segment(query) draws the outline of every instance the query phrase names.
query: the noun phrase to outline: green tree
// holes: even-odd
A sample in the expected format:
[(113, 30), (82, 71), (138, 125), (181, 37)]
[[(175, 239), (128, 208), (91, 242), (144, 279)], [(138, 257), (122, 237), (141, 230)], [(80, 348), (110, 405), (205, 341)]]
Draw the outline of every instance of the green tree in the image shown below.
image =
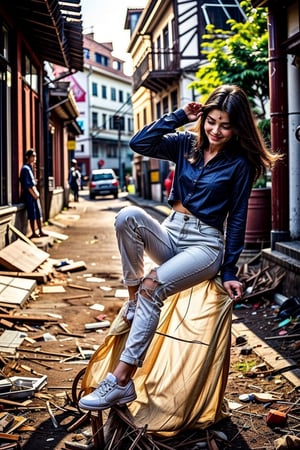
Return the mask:
[(238, 22), (232, 19), (228, 20), (229, 30), (216, 29), (214, 25), (207, 25), (207, 34), (203, 35), (202, 52), (206, 59), (200, 67), (196, 75), (196, 80), (189, 85), (199, 91), (200, 101), (204, 101), (211, 91), (221, 84), (236, 84), (243, 88), (247, 94), (254, 110), (255, 114), (260, 118), (264, 118), (266, 113), (265, 109), (265, 105), (269, 97), (268, 52), (267, 10), (264, 8), (251, 8), (251, 1), (243, 1), (241, 5), (246, 15), (247, 19), (244, 23)]

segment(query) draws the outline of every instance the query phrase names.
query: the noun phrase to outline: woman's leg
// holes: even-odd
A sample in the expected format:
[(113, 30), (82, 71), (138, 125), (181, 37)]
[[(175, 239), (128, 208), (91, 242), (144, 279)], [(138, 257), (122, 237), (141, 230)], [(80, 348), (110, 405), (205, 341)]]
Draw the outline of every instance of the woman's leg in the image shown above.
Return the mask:
[[(145, 354), (151, 342), (159, 321), (161, 307), (165, 298), (175, 293), (193, 286), (207, 279), (213, 278), (218, 271), (221, 264), (223, 253), (223, 238), (220, 232), (202, 223), (196, 218), (178, 213), (173, 213), (167, 220), (164, 226), (167, 230), (169, 245), (173, 248), (176, 241), (177, 252), (167, 259), (157, 268), (152, 270), (141, 282), (140, 275), (142, 276), (140, 258), (141, 249), (146, 250), (158, 259), (165, 255), (164, 250), (160, 253), (156, 248), (162, 235), (157, 228), (155, 236), (159, 236), (158, 241), (154, 236), (151, 229), (143, 243), (137, 241), (137, 235), (145, 238), (146, 222), (142, 221), (130, 220), (135, 224), (130, 233), (125, 238), (125, 245), (121, 245), (122, 259), (127, 265), (127, 275), (130, 282), (140, 282), (137, 305), (129, 335), (119, 363), (110, 377), (115, 377), (101, 382), (97, 391), (82, 399), (81, 406), (86, 409), (97, 408), (94, 404), (98, 404), (98, 409), (109, 407), (119, 402), (125, 403), (134, 397), (134, 387), (130, 379), (136, 368), (142, 365)], [(109, 386), (116, 393), (111, 404), (105, 389)], [(138, 248), (139, 257), (127, 264), (128, 254), (134, 256), (136, 248)], [(128, 245), (131, 237), (131, 247)], [(150, 242), (148, 236), (153, 236)], [(125, 221), (129, 222), (129, 216)], [(119, 229), (119, 238), (121, 234)]]
[(157, 327), (160, 315), (160, 310), (164, 301), (168, 297), (198, 284), (205, 280), (212, 279), (217, 273), (221, 265), (223, 254), (223, 236), (219, 231), (202, 223), (193, 216), (187, 216), (177, 213), (167, 221), (168, 232), (177, 242), (177, 254), (168, 259), (158, 267), (153, 269), (143, 280), (140, 285), (137, 298), (137, 307), (125, 348), (120, 359), (130, 365), (141, 366), (146, 352), (150, 344)]
[(155, 262), (159, 264), (173, 256), (176, 252), (176, 246), (165, 227), (139, 207), (131, 206), (122, 209), (115, 218), (115, 227), (117, 240), (120, 253), (123, 272), (123, 278), (124, 284), (128, 287), (135, 286), (139, 286), (141, 280), (144, 276), (144, 260), (145, 252)]
[(167, 230), (158, 221), (154, 219), (141, 208), (133, 206), (122, 209), (116, 217), (115, 224), (116, 235), (122, 262), (124, 284), (128, 287), (129, 300), (124, 311), (124, 318), (127, 322), (131, 322), (135, 313), (136, 305), (136, 296), (141, 280), (144, 276), (144, 260), (145, 252), (156, 262), (160, 263), (168, 259), (176, 252), (176, 248), (170, 239)]

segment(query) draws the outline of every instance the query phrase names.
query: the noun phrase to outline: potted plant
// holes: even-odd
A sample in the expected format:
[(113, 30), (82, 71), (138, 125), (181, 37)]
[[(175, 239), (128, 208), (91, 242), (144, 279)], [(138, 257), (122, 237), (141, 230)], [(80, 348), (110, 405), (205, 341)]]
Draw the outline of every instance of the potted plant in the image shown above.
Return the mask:
[[(270, 173), (266, 171), (254, 183), (249, 199), (245, 238), (245, 247), (263, 248), (270, 244), (271, 222), (271, 177)], [(259, 122), (258, 126), (262, 134), (267, 145), (270, 143), (270, 119), (264, 119)]]

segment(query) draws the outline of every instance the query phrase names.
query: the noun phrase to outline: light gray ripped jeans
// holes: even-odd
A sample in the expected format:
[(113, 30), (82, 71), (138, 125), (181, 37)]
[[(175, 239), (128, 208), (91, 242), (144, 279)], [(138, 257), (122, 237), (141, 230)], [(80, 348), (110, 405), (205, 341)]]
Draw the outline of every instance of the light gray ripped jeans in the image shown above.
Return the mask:
[[(167, 297), (196, 285), (205, 280), (214, 278), (221, 266), (224, 246), (223, 235), (220, 231), (202, 222), (194, 216), (181, 213), (173, 210), (161, 225), (140, 207), (130, 206), (122, 209), (116, 216), (115, 225), (117, 239), (122, 263), (124, 284), (128, 286), (140, 286), (137, 295), (136, 302), (131, 302), (131, 313), (134, 305), (133, 320), (124, 350), (119, 360), (141, 368), (147, 350), (152, 340), (158, 324), (162, 305)], [(152, 290), (144, 288), (151, 297), (151, 301), (140, 294), (143, 289), (143, 279), (153, 277), (144, 275), (144, 253), (146, 253), (157, 266), (153, 269), (156, 273), (156, 288)]]

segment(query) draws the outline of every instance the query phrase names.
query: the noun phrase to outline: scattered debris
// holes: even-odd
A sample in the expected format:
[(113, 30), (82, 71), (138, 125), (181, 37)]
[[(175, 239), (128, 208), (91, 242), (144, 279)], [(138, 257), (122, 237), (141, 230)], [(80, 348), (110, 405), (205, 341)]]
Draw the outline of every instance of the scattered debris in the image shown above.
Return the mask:
[(240, 281), (244, 283), (245, 289), (245, 293), (242, 299), (244, 302), (245, 300), (273, 292), (279, 285), (287, 273), (281, 268), (275, 265), (273, 267), (269, 266), (262, 268), (261, 265), (255, 266), (251, 266), (249, 262), (242, 265), (239, 270), (238, 274)]
[(0, 398), (13, 399), (18, 399), (29, 398), (33, 396), (35, 392), (42, 389), (47, 383), (47, 376), (45, 375), (39, 378), (34, 378), (14, 376), (0, 380)]
[(49, 256), (49, 254), (19, 239), (9, 245), (0, 250), (0, 264), (5, 267), (11, 270), (15, 270), (23, 272), (31, 272), (38, 268)]
[(87, 330), (91, 330), (95, 329), (111, 327), (109, 326), (111, 325), (109, 321), (105, 320), (106, 321), (102, 321), (93, 323), (89, 323), (85, 324), (85, 329)]

